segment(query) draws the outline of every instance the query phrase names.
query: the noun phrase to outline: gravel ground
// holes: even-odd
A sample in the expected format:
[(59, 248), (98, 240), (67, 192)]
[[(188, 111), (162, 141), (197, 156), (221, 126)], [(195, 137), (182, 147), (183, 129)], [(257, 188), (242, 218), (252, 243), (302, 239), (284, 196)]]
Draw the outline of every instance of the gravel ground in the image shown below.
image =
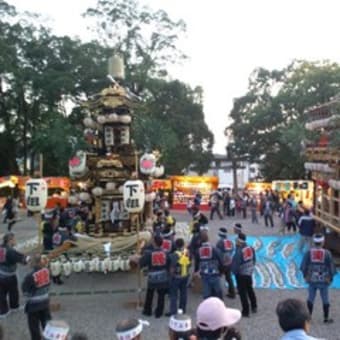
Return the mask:
[[(54, 295), (51, 300), (61, 304), (61, 310), (52, 313), (53, 318), (67, 320), (71, 326), (72, 332), (79, 331), (85, 332), (92, 339), (114, 339), (114, 329), (117, 321), (128, 317), (136, 317), (141, 318), (141, 313), (135, 308), (136, 293), (128, 291), (136, 288), (136, 274), (130, 273), (114, 273), (106, 276), (98, 273), (90, 274), (82, 273), (73, 275), (65, 281), (64, 286), (53, 286), (51, 290)], [(280, 300), (290, 297), (305, 299), (307, 293), (305, 289), (286, 290), (256, 289), (259, 308), (258, 313), (246, 319), (242, 319), (239, 325), (244, 339), (254, 340), (279, 339), (282, 333), (278, 325), (275, 313), (275, 307)], [(311, 332), (313, 336), (331, 340), (340, 340), (340, 328), (338, 320), (340, 320), (340, 290), (330, 290), (331, 308), (331, 314), (336, 323), (325, 326), (322, 321), (322, 311), (320, 298), (317, 297)], [(24, 340), (29, 339), (26, 318), (23, 312), (17, 312), (1, 322), (5, 330), (5, 340)], [(252, 235), (269, 235), (278, 234), (278, 228), (264, 228), (263, 221), (258, 225), (253, 225), (247, 220), (241, 220), (234, 218), (221, 221), (217, 219), (210, 223), (211, 235), (215, 235), (219, 227), (223, 226), (230, 227), (237, 221), (243, 224), (245, 232)], [(164, 317), (160, 319), (146, 318), (151, 324), (144, 332), (144, 339), (167, 339), (167, 328), (168, 318)], [(21, 240), (31, 236), (34, 229), (33, 220), (28, 220), (16, 225), (18, 236)], [(195, 319), (195, 311), (201, 299), (201, 295), (193, 293), (190, 289), (188, 311)], [(228, 307), (241, 308), (239, 298), (232, 300), (225, 297), (225, 302)], [(187, 221), (189, 216), (185, 213), (176, 213), (177, 221)], [(23, 277), (25, 269), (20, 269), (19, 274), (19, 281)]]

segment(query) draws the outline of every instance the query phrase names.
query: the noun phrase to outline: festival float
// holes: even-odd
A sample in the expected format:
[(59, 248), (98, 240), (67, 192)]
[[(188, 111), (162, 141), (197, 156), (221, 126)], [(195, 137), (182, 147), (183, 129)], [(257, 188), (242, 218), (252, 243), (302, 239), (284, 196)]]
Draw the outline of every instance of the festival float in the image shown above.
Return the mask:
[(121, 84), (124, 77), (124, 70), (122, 60), (117, 57), (113, 57), (110, 64), (113, 71), (109, 77), (110, 85), (84, 103), (83, 107), (86, 111), (86, 116), (83, 121), (84, 127), (84, 135), (88, 146), (87, 150), (80, 150), (69, 162), (70, 179), (81, 184), (80, 189), (69, 196), (69, 204), (76, 206), (84, 204), (90, 208), (91, 219), (87, 233), (76, 234), (77, 240), (64, 242), (63, 246), (52, 252), (49, 256), (56, 258), (50, 263), (52, 275), (56, 276), (62, 273), (67, 276), (74, 272), (104, 272), (126, 271), (130, 270), (129, 259), (130, 254), (136, 251), (142, 242), (148, 242), (151, 238), (151, 234), (147, 229), (147, 223), (152, 213), (152, 202), (155, 198), (155, 193), (151, 191), (151, 182), (153, 177), (159, 177), (163, 175), (164, 167), (159, 165), (160, 152), (146, 153), (140, 157), (131, 137), (131, 124), (135, 110), (140, 99)]
[(315, 184), (315, 189), (314, 216), (319, 225), (326, 230), (326, 242), (325, 246), (338, 255), (340, 255), (340, 149), (336, 139), (339, 143), (340, 125), (340, 96), (337, 96), (329, 102), (319, 106), (309, 109), (307, 113), (307, 118), (306, 129), (312, 132), (317, 137), (315, 142), (307, 142), (306, 147), (306, 153), (307, 161), (305, 164), (305, 170), (313, 180)]

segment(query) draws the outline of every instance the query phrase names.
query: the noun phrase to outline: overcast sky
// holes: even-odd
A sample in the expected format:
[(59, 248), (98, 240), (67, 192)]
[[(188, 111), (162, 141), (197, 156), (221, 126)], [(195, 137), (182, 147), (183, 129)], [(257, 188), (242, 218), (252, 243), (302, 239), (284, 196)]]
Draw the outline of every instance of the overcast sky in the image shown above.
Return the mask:
[[(223, 132), (227, 122), (227, 116), (232, 106), (232, 99), (242, 95), (246, 92), (248, 78), (253, 69), (260, 66), (271, 69), (284, 67), (294, 59), (306, 59), (310, 60), (329, 59), (340, 63), (340, 45), (339, 41), (340, 25), (339, 15), (340, 11), (340, 0), (334, 0), (159, 0), (140, 0), (154, 9), (164, 8), (174, 19), (182, 18), (187, 24), (187, 33), (179, 44), (190, 58), (186, 63), (171, 70), (172, 75), (194, 86), (199, 85), (204, 88), (204, 108), (206, 120), (215, 137), (215, 152), (224, 153), (226, 141)], [(89, 6), (95, 4), (97, 0), (6, 0), (18, 8), (38, 12), (50, 17), (50, 25), (55, 28), (57, 34), (66, 34), (86, 37), (86, 29), (80, 16)]]

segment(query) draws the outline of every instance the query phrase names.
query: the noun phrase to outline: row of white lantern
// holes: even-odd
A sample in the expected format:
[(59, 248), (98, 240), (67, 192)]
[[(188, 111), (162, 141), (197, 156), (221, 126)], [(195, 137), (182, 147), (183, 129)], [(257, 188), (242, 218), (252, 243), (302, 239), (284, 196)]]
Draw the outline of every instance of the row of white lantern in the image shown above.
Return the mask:
[[(69, 196), (68, 200), (70, 204), (75, 205), (78, 201), (87, 202), (91, 201), (91, 197), (89, 193), (87, 192), (81, 192), (81, 193), (74, 195)], [(104, 193), (104, 189), (100, 187), (96, 187), (92, 189), (92, 194), (97, 197), (101, 197)], [(145, 193), (145, 200), (146, 202), (150, 202), (154, 201), (156, 197), (156, 193), (155, 192)], [(115, 190), (115, 186), (108, 186), (109, 182), (106, 185), (106, 190), (109, 191)], [(123, 186), (119, 186), (119, 192), (122, 193), (123, 191)]]
[(304, 165), (305, 169), (311, 171), (318, 171), (328, 173), (334, 173), (335, 171), (335, 169), (331, 168), (328, 164), (324, 163), (308, 162), (307, 161)]
[(305, 126), (307, 130), (314, 130), (324, 128), (333, 124), (336, 119), (340, 119), (337, 116), (333, 115), (333, 116), (326, 118), (324, 118), (309, 122), (306, 123)]
[(98, 128), (98, 127), (97, 123), (101, 125), (105, 124), (106, 123), (115, 123), (130, 124), (132, 120), (131, 116), (126, 114), (122, 115), (114, 114), (116, 113), (110, 113), (112, 114), (104, 115), (100, 115), (96, 117), (97, 122), (92, 119), (93, 118), (87, 117), (83, 120), (85, 127), (94, 129)]
[(80, 258), (74, 259), (70, 261), (66, 260), (58, 259), (50, 262), (49, 266), (52, 276), (56, 276), (61, 275), (70, 276), (72, 272), (78, 273), (83, 272), (101, 272), (105, 274), (109, 272), (126, 271), (130, 270), (130, 259), (118, 256), (117, 258), (113, 258), (109, 257), (102, 259), (98, 257), (91, 259), (84, 259)]
[[(105, 184), (105, 189), (101, 187), (97, 186), (92, 189), (92, 191), (91, 191), (94, 196), (101, 196), (104, 194), (104, 190), (111, 191), (116, 190), (117, 187), (115, 183), (113, 182), (109, 182)], [(118, 188), (118, 192), (121, 193), (123, 193), (123, 186), (119, 186)]]

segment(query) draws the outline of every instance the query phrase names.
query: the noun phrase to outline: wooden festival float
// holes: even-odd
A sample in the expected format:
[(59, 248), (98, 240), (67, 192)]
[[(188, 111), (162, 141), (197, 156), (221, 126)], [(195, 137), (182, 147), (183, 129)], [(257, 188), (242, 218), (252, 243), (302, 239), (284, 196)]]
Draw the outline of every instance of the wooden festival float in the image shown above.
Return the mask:
[(149, 241), (151, 237), (150, 231), (146, 230), (146, 222), (150, 216), (152, 204), (156, 194), (151, 191), (151, 178), (162, 176), (164, 171), (163, 166), (157, 166), (159, 154), (145, 154), (140, 158), (131, 137), (131, 124), (135, 110), (140, 99), (121, 84), (124, 76), (121, 58), (113, 57), (111, 61), (113, 70), (118, 65), (118, 76), (117, 69), (110, 73), (110, 86), (104, 89), (83, 104), (87, 115), (84, 119), (84, 134), (89, 149), (80, 151), (69, 161), (70, 178), (80, 184), (80, 189), (69, 197), (70, 204), (77, 206), (83, 202), (89, 206), (92, 217), (87, 233), (77, 234), (77, 242), (65, 242), (61, 248), (53, 251), (58, 258), (51, 262), (52, 275), (64, 274), (69, 275), (73, 272), (105, 272), (126, 271), (130, 270), (129, 259), (130, 254), (136, 251), (141, 241)]
[(319, 106), (310, 109), (307, 113), (308, 114), (306, 128), (316, 135), (317, 142), (309, 143), (306, 146), (306, 151), (307, 161), (305, 164), (305, 168), (315, 183), (315, 196), (314, 200), (315, 218), (320, 226), (326, 229), (326, 247), (330, 249), (336, 255), (340, 256), (340, 148), (334, 140), (339, 138), (340, 130), (340, 95), (329, 102)]

